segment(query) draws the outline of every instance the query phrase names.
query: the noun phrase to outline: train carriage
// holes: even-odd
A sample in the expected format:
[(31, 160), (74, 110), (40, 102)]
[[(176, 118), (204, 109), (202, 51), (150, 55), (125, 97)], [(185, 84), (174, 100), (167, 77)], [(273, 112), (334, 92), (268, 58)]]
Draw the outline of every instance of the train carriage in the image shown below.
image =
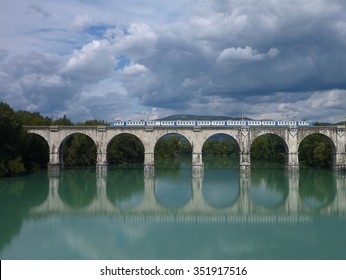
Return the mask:
[(311, 126), (312, 124), (312, 122), (304, 121), (298, 121), (297, 125), (300, 126)]
[(226, 125), (226, 121), (211, 121), (211, 126), (225, 126)]
[(276, 121), (262, 121), (261, 124), (263, 126), (275, 126), (276, 125)]
[(178, 126), (194, 126), (196, 125), (196, 121), (177, 121), (176, 124)]
[(126, 126), (144, 126), (145, 124), (145, 122), (143, 121), (127, 121), (126, 124)]
[(198, 126), (211, 126), (211, 121), (197, 121), (196, 124)]
[(230, 120), (226, 122), (226, 125), (229, 126), (246, 126), (247, 122), (245, 121), (234, 121)]
[(148, 121), (144, 124), (147, 126), (160, 126), (161, 124), (161, 122), (159, 121)]
[(278, 121), (277, 124), (279, 126), (296, 126), (297, 124), (297, 122), (295, 121)]
[(124, 126), (127, 124), (123, 121), (118, 120), (109, 124), (112, 126)]
[(262, 124), (262, 122), (260, 121), (247, 121), (247, 125), (250, 126), (261, 126)]
[(176, 126), (176, 121), (160, 121), (160, 125), (163, 126)]

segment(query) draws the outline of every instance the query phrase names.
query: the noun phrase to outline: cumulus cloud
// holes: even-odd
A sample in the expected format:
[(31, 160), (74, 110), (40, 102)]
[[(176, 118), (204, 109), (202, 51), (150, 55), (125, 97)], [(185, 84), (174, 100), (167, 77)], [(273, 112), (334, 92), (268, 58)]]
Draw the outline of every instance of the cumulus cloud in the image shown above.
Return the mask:
[(262, 60), (268, 57), (271, 58), (275, 57), (279, 54), (279, 50), (275, 48), (271, 48), (266, 54), (262, 53), (260, 53), (255, 49), (250, 48), (252, 47), (247, 46), (243, 48), (240, 47), (236, 48), (229, 48), (225, 49), (222, 51), (217, 59), (218, 62), (224, 62), (243, 63)]
[(133, 63), (127, 66), (123, 69), (123, 73), (126, 75), (138, 75), (147, 73), (149, 71), (147, 67), (143, 65), (137, 63)]
[(110, 43), (106, 40), (95, 40), (85, 45), (79, 50), (75, 50), (68, 58), (65, 66), (61, 71), (66, 75), (75, 77), (75, 79), (81, 79), (88, 82), (96, 82), (102, 79), (107, 77), (111, 72), (116, 64), (116, 60), (114, 56), (110, 50)]
[(155, 47), (157, 39), (156, 33), (152, 30), (150, 26), (140, 23), (133, 23), (125, 30), (117, 28), (110, 29), (106, 31), (106, 37), (113, 39), (113, 48), (115, 52), (125, 54), (130, 56), (133, 58), (141, 58), (153, 54), (155, 51)]

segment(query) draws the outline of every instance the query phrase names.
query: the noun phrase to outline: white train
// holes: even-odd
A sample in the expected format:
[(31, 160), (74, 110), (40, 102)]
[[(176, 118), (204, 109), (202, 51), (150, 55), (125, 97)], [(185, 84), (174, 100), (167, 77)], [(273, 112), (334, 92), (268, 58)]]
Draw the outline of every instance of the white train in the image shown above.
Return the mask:
[(111, 126), (122, 127), (126, 126), (133, 127), (190, 127), (224, 127), (247, 126), (312, 126), (314, 123), (307, 121), (270, 121), (264, 120), (260, 121), (250, 120), (252, 121), (246, 120), (236, 120), (214, 121), (206, 121), (208, 120), (200, 121), (196, 121), (192, 120), (186, 121), (181, 120), (169, 121), (145, 121), (117, 121), (108, 123)]

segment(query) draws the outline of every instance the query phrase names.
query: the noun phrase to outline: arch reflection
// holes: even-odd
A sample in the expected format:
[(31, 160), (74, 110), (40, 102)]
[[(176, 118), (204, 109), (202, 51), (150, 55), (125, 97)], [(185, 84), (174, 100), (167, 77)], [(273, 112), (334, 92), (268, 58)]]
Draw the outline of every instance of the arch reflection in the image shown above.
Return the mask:
[(64, 171), (59, 179), (60, 180), (58, 192), (61, 199), (64, 203), (70, 207), (79, 209), (85, 207), (91, 203), (94, 199), (96, 194), (96, 184), (95, 169), (73, 169)]
[(240, 194), (240, 188), (239, 173), (237, 170), (219, 169), (214, 170), (206, 170), (203, 182), (203, 186), (202, 190), (205, 201), (211, 206), (215, 208), (226, 208), (232, 206), (237, 200)]
[(159, 204), (165, 207), (177, 209), (182, 207), (188, 203), (192, 196), (193, 192), (191, 186), (191, 170), (187, 169), (177, 169), (179, 170), (171, 169), (161, 169), (156, 172), (155, 181), (155, 197)]
[(336, 190), (335, 179), (332, 173), (327, 170), (304, 169), (300, 171), (299, 186), (299, 195), (304, 206), (309, 208), (316, 209), (320, 209), (326, 207), (332, 203), (335, 199), (336, 194)]
[(289, 192), (288, 179), (284, 170), (255, 170), (251, 172), (250, 195), (255, 204), (263, 207), (270, 208), (276, 208), (285, 203), (286, 198)]
[(115, 206), (121, 208), (131, 208), (139, 204), (143, 197), (144, 193), (144, 175), (142, 169), (116, 169), (108, 173), (107, 180), (107, 185), (106, 189), (107, 195), (108, 200)]

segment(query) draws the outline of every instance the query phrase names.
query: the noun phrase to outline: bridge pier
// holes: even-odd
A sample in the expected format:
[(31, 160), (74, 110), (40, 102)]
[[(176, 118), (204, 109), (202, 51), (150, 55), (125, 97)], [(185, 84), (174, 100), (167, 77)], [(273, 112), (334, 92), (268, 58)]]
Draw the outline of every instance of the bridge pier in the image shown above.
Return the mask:
[(241, 171), (250, 171), (251, 169), (251, 163), (250, 156), (250, 152), (240, 152), (240, 158), (239, 167)]
[(48, 163), (48, 170), (51, 174), (52, 173), (58, 172), (63, 169), (63, 164), (57, 163)]
[(332, 167), (334, 171), (346, 171), (346, 153), (344, 152), (339, 153), (337, 152), (333, 154), (333, 165)]
[(154, 177), (155, 171), (154, 154), (154, 152), (145, 152), (144, 157), (144, 173), (145, 177)]
[(333, 170), (338, 172), (341, 171), (346, 172), (346, 164), (336, 164), (332, 166)]
[(192, 155), (192, 176), (195, 177), (203, 177), (204, 175), (204, 165), (202, 159), (202, 153), (193, 152)]
[(285, 166), (286, 169), (291, 172), (295, 172), (299, 171), (299, 163), (298, 152), (288, 152), (290, 153), (286, 153)]
[(97, 163), (96, 166), (96, 171), (99, 173), (106, 173), (108, 169), (108, 164), (106, 163)]
[(155, 171), (155, 165), (153, 165), (145, 164), (144, 167), (144, 176), (147, 178), (154, 177)]
[(62, 168), (63, 170), (63, 165), (62, 152), (60, 152), (56, 144), (54, 143), (51, 144), (49, 148), (50, 148), (49, 157), (48, 170), (50, 173), (54, 173), (59, 172)]

